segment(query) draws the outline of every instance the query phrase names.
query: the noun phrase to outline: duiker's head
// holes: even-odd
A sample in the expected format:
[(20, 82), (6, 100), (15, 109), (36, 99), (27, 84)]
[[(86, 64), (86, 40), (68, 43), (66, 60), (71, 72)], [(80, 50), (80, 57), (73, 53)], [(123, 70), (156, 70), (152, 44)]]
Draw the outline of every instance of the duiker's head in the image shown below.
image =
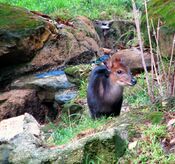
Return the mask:
[(123, 61), (122, 60), (122, 59), (116, 56), (112, 56), (105, 64), (110, 72), (109, 77), (112, 83), (112, 84), (116, 84), (122, 86), (130, 85), (131, 86), (135, 85), (137, 82), (137, 81), (132, 75), (130, 71), (129, 67), (127, 67)]

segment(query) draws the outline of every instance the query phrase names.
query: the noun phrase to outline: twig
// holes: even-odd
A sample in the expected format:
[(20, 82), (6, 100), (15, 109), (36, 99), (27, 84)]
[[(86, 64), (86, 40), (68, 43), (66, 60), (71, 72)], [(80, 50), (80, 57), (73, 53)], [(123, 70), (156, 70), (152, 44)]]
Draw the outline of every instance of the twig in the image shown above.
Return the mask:
[[(172, 48), (170, 61), (169, 66), (168, 78), (170, 79), (171, 70), (173, 59), (175, 44), (175, 35), (174, 33)], [(175, 60), (174, 62), (174, 72), (172, 76), (171, 85), (171, 96), (174, 96), (175, 92)]]
[(151, 91), (149, 81), (148, 73), (144, 57), (143, 49), (143, 45), (141, 37), (140, 24), (138, 16), (138, 10), (136, 8), (135, 2), (136, 1), (132, 0), (132, 2), (134, 17), (136, 26), (138, 41), (139, 41), (139, 45), (141, 53), (142, 62), (145, 73), (146, 80), (148, 92), (148, 94), (150, 97), (152, 102), (154, 101), (154, 97)]
[[(169, 65), (168, 76), (169, 81), (170, 79), (171, 70), (173, 58), (175, 45), (175, 36), (174, 34), (172, 48), (171, 52), (171, 56)], [(174, 90), (173, 92), (174, 88), (174, 75), (172, 78), (171, 91), (171, 95), (174, 94)], [(175, 70), (175, 63), (174, 65), (174, 72)], [(173, 76), (175, 73), (175, 71), (174, 73)]]

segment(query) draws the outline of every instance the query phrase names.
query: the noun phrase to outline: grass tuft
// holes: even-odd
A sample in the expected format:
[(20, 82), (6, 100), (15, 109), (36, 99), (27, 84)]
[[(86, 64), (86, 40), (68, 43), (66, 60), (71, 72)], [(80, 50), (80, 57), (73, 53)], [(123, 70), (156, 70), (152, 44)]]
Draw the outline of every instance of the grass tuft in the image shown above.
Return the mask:
[(102, 125), (107, 123), (111, 118), (104, 118), (104, 117), (97, 120), (92, 120), (89, 116), (85, 115), (82, 115), (80, 119), (76, 120), (78, 119), (73, 120), (69, 117), (67, 115), (63, 115), (61, 118), (61, 123), (60, 121), (59, 125), (54, 127), (54, 132), (53, 132), (51, 137), (55, 144), (60, 145), (64, 144), (68, 142), (75, 137), (81, 132), (86, 130), (88, 134), (89, 133), (93, 133), (95, 130), (96, 129)]

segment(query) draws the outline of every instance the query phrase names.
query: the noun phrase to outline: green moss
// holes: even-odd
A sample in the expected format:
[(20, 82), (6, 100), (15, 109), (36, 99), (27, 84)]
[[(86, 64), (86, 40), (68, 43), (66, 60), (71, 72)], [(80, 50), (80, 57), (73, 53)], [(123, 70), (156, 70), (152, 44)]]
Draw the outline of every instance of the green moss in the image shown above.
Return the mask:
[(82, 84), (81, 83), (81, 81), (85, 81), (86, 80), (88, 76), (90, 71), (91, 71), (91, 65), (87, 65), (84, 64), (80, 65), (67, 67), (64, 71), (66, 74), (69, 81), (78, 85)]
[(105, 164), (106, 162), (111, 163), (115, 163), (117, 160), (115, 156), (115, 139), (113, 138), (114, 139), (109, 139), (105, 141), (95, 140), (89, 142), (85, 145), (84, 150), (84, 158), (83, 163), (89, 163), (89, 161), (94, 161), (94, 163), (98, 163), (96, 162), (100, 161), (100, 163)]
[(158, 112), (154, 111), (150, 113), (146, 116), (148, 120), (149, 119), (153, 124), (157, 124), (160, 123), (163, 119), (163, 113), (162, 112)]
[(116, 159), (117, 159), (123, 156), (123, 154), (124, 154), (127, 147), (127, 145), (126, 141), (122, 139), (119, 135), (119, 132), (116, 136), (115, 134), (115, 155)]
[(27, 10), (19, 7), (16, 7), (5, 4), (0, 3), (0, 31), (4, 31), (3, 30), (7, 31), (16, 32), (24, 34), (28, 32), (28, 30), (35, 28), (41, 25), (43, 25), (43, 22), (38, 20), (34, 18), (34, 15)]
[(126, 149), (126, 144), (125, 140), (121, 139), (121, 138), (116, 132), (116, 135), (111, 139), (107, 139), (102, 141), (98, 140), (94, 140), (87, 143), (84, 148), (84, 156), (83, 163), (90, 163), (90, 161), (93, 161), (94, 163), (98, 163), (98, 162), (102, 164), (109, 163), (114, 163), (118, 161), (118, 157), (119, 159), (124, 153)]

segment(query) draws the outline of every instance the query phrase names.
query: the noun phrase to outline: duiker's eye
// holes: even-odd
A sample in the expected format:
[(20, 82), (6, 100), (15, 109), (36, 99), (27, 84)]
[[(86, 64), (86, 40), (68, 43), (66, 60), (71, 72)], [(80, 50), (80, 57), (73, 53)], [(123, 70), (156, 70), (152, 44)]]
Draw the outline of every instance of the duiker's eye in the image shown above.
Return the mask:
[(119, 70), (118, 69), (117, 74), (122, 74), (122, 72), (123, 71)]

